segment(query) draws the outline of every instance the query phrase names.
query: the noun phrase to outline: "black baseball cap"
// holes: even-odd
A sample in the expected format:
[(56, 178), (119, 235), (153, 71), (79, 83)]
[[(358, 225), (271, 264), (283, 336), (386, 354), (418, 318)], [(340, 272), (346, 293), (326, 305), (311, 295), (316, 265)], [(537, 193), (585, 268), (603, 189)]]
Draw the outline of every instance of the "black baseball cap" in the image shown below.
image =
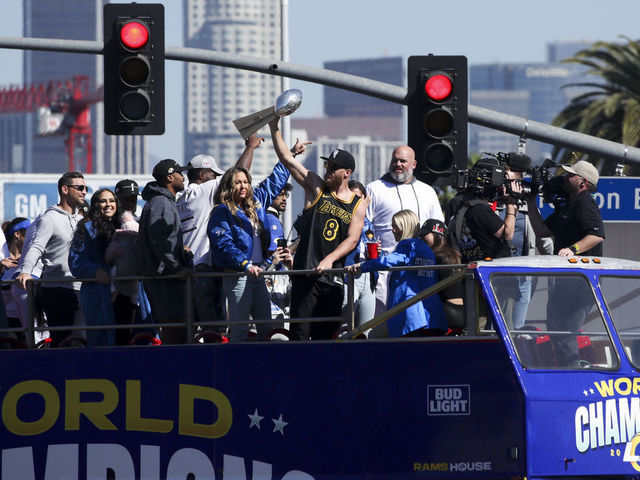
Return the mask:
[(167, 176), (173, 173), (177, 172), (181, 173), (192, 168), (189, 165), (185, 166), (180, 166), (175, 160), (169, 159), (162, 160), (154, 167), (152, 175), (157, 181), (161, 181)]
[(423, 224), (418, 233), (418, 237), (422, 237), (430, 233), (438, 234), (445, 237), (447, 229), (445, 223), (437, 219), (427, 219)]
[(139, 186), (134, 180), (126, 179), (118, 182), (115, 187), (115, 191), (116, 195), (120, 197), (137, 196), (139, 195)]
[(352, 172), (355, 171), (355, 160), (353, 156), (348, 152), (344, 150), (340, 149), (334, 149), (328, 157), (319, 157), (322, 159), (338, 165), (346, 169), (350, 169)]

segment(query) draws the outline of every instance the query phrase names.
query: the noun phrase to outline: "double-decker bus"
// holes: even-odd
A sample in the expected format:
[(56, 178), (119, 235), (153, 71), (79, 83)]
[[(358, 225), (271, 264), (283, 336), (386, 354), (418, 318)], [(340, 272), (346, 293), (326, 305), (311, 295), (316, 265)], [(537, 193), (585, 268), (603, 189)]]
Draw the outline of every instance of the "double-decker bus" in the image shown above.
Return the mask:
[[(403, 479), (503, 479), (640, 478), (640, 262), (607, 258), (542, 256), (478, 262), (465, 268), (467, 328), (449, 335), (386, 339), (341, 338), (335, 341), (178, 345), (0, 351), (2, 362), (0, 397), (2, 411), (0, 473), (2, 480), (103, 479), (252, 479), (256, 480)], [(527, 309), (525, 326), (517, 329), (512, 326), (513, 284), (531, 281), (532, 293)], [(549, 321), (559, 313), (579, 308), (582, 321), (573, 326)], [(566, 346), (579, 354), (576, 361), (564, 362)], [(548, 301), (559, 294), (567, 302)]]

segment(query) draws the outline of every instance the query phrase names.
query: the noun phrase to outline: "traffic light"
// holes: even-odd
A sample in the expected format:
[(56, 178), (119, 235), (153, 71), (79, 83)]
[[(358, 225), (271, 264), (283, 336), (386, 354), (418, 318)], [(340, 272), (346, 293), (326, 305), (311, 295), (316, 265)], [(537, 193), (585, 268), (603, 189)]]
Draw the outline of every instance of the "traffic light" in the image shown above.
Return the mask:
[(463, 56), (410, 56), (408, 62), (408, 143), (416, 152), (417, 165), (414, 174), (420, 180), (433, 183), (440, 177), (449, 176), (456, 166), (460, 169), (465, 169), (467, 165), (467, 117), (468, 105), (467, 58)]
[(165, 130), (164, 107), (164, 8), (162, 4), (133, 4), (105, 4), (103, 9), (104, 29), (104, 129), (106, 134), (115, 135), (162, 135)]

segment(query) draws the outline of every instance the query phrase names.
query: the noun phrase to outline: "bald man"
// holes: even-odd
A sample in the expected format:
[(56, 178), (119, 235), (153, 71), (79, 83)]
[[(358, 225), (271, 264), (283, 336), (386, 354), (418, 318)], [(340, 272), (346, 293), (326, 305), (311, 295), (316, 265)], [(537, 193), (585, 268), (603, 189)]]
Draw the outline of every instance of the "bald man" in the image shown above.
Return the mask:
[[(367, 211), (367, 218), (373, 223), (375, 236), (381, 241), (384, 255), (395, 250), (396, 242), (392, 233), (391, 220), (392, 216), (399, 211), (407, 209), (413, 211), (418, 217), (421, 225), (429, 219), (445, 220), (435, 190), (429, 185), (416, 179), (413, 173), (417, 165), (414, 151), (410, 146), (402, 145), (394, 149), (387, 173), (379, 179), (374, 181), (367, 185), (367, 194), (372, 199)], [(387, 272), (381, 272), (376, 291), (376, 314), (386, 311), (387, 288)]]

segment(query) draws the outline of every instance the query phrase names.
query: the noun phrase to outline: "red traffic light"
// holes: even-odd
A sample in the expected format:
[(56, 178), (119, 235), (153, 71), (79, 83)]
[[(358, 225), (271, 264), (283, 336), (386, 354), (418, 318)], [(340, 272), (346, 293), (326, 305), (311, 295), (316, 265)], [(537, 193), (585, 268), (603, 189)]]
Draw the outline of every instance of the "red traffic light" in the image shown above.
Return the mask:
[(425, 84), (424, 88), (427, 96), (430, 100), (440, 101), (445, 99), (452, 93), (452, 82), (450, 78), (443, 74), (437, 74), (430, 77)]
[(123, 26), (120, 31), (120, 38), (123, 45), (128, 48), (133, 49), (137, 49), (143, 47), (147, 42), (149, 38), (149, 32), (146, 26), (137, 21), (131, 21)]

